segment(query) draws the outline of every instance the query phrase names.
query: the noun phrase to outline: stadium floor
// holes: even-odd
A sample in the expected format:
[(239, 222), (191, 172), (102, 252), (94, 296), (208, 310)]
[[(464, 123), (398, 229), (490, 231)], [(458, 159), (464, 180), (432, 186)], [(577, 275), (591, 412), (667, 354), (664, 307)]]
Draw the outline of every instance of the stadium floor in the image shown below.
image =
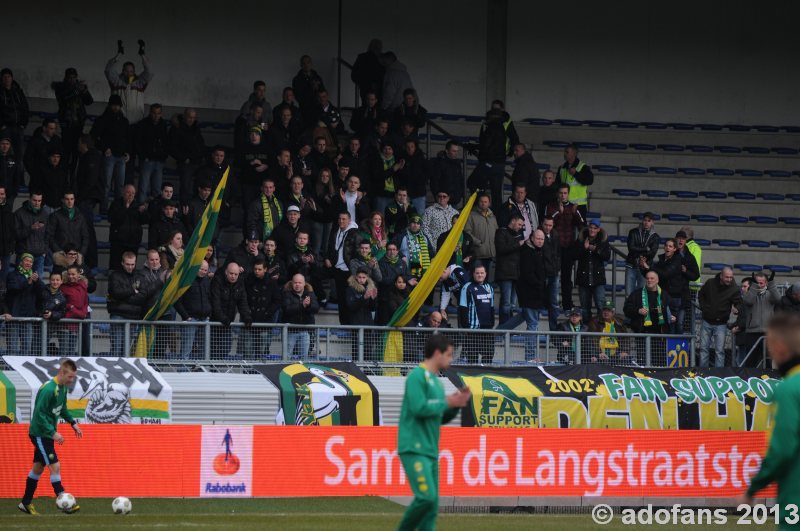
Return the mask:
[[(62, 514), (56, 509), (52, 498), (38, 498), (35, 503), (41, 516), (33, 517), (20, 513), (16, 508), (17, 500), (0, 499), (0, 529), (51, 529), (55, 530), (70, 529), (176, 529), (185, 528), (253, 530), (258, 529), (303, 530), (341, 530), (354, 531), (396, 528), (404, 508), (392, 502), (376, 497), (347, 498), (343, 497), (322, 498), (260, 499), (175, 499), (134, 498), (132, 514), (121, 516), (111, 514), (111, 498), (80, 498), (81, 511), (73, 515)], [(552, 531), (568, 529), (574, 531), (597, 529), (618, 530), (635, 528), (674, 529), (696, 527), (663, 525), (641, 526), (624, 525), (618, 518), (609, 525), (597, 526), (588, 514), (573, 515), (517, 514), (481, 514), (450, 513), (440, 514), (437, 529), (465, 531), (498, 530), (521, 530)], [(731, 521), (726, 525), (714, 526), (714, 529), (742, 529)]]

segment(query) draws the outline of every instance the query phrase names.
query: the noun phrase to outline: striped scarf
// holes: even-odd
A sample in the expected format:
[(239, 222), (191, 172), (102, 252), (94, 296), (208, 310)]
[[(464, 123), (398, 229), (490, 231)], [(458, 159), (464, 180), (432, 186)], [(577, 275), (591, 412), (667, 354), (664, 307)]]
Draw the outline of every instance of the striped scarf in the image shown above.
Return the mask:
[(463, 243), (464, 237), (462, 232), (459, 237), (456, 247), (455, 256), (455, 263), (459, 266), (463, 266)]
[(263, 194), (261, 194), (261, 198), (263, 213), (263, 235), (262, 239), (268, 238), (271, 234), (275, 227), (276, 222), (273, 218), (271, 204), (275, 206), (277, 213), (277, 222), (280, 222), (282, 218), (282, 210), (280, 204), (274, 196), (272, 198), (268, 198)]
[(416, 277), (421, 277), (424, 272), (430, 267), (430, 259), (428, 247), (425, 237), (421, 231), (414, 234), (408, 230), (407, 234), (409, 254), (409, 261), (411, 274)]
[[(599, 342), (600, 349), (608, 356), (613, 355), (619, 347), (618, 339), (610, 334), (609, 336), (601, 336)], [(616, 334), (615, 326), (615, 322), (604, 323), (603, 333)]]
[[(662, 299), (662, 293), (660, 285), (657, 289), (657, 301), (658, 323), (660, 325), (664, 325), (666, 321), (663, 310)], [(653, 324), (649, 310), (647, 289), (646, 287), (642, 289), (642, 307), (648, 309), (648, 313), (645, 317), (644, 322), (645, 327), (653, 326)]]

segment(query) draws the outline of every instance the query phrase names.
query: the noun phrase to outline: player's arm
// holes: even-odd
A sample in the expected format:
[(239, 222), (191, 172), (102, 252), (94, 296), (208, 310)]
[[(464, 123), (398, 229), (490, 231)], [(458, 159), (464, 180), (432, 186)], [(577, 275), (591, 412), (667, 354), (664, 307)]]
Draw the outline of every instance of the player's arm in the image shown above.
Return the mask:
[(775, 396), (777, 409), (773, 425), (773, 430), (768, 450), (759, 471), (752, 479), (746, 494), (751, 497), (771, 483), (785, 474), (792, 462), (797, 458), (798, 448), (798, 426), (800, 422), (800, 416), (797, 405), (797, 397), (793, 395), (783, 395), (778, 389)]
[(423, 373), (415, 371), (412, 375), (408, 377), (406, 383), (405, 398), (410, 412), (414, 417), (421, 418), (427, 418), (441, 416), (448, 408), (446, 400), (442, 398), (432, 398), (428, 396), (428, 390)]
[(68, 409), (66, 406), (62, 409), (61, 416), (65, 421), (70, 424), (74, 431), (77, 438), (82, 438), (82, 431), (79, 426), (77, 422), (71, 415)]

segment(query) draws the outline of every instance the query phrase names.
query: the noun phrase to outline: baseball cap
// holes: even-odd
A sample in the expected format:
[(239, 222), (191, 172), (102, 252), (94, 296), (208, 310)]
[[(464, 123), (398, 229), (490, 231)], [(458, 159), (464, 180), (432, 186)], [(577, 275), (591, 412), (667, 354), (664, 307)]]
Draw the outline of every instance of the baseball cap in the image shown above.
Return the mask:
[(615, 307), (613, 301), (609, 300), (606, 300), (603, 304), (601, 308), (603, 310), (608, 310), (615, 311)]
[(287, 213), (290, 212), (300, 212), (300, 208), (296, 205), (292, 205), (287, 208)]
[(564, 314), (568, 317), (570, 317), (574, 315), (582, 315), (582, 311), (580, 307), (575, 306), (569, 309), (565, 310)]
[(589, 225), (594, 225), (598, 227), (602, 227), (600, 219), (596, 218), (595, 219), (591, 219), (589, 222)]

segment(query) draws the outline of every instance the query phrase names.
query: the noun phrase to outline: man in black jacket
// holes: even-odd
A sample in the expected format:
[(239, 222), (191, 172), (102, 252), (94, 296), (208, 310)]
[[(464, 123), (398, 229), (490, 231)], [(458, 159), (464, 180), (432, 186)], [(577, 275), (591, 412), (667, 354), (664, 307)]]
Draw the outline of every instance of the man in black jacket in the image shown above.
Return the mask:
[(70, 242), (77, 246), (81, 255), (85, 257), (88, 251), (90, 241), (89, 228), (83, 215), (75, 205), (75, 194), (68, 190), (63, 196), (62, 207), (50, 215), (47, 227), (49, 246), (52, 253), (63, 251), (66, 243)]
[[(537, 228), (532, 234), (520, 251), (520, 268), (524, 273), (520, 277), (516, 287), (519, 303), (526, 325), (527, 331), (532, 332), (538, 330), (539, 312), (545, 308), (547, 299), (545, 288), (546, 271), (545, 266), (545, 233)], [(525, 361), (533, 361), (536, 353), (537, 336), (533, 335), (525, 335)]]
[(211, 351), (213, 359), (223, 359), (231, 353), (232, 336), (230, 326), (236, 318), (237, 310), (241, 321), (248, 328), (252, 323), (252, 317), (248, 303), (244, 280), (241, 276), (241, 270), (238, 264), (234, 262), (227, 265), (223, 272), (215, 274), (211, 284), (211, 321), (220, 322), (221, 326), (212, 326)]
[[(495, 279), (500, 289), (499, 326), (505, 325), (507, 321), (513, 317), (517, 304), (516, 282), (520, 277), (520, 252), (526, 241), (522, 229), (524, 223), (522, 217), (517, 213), (511, 213), (508, 225), (497, 230), (495, 236), (495, 245), (497, 261), (495, 272)], [(521, 321), (521, 317), (511, 328), (516, 327)]]
[[(187, 206), (183, 206), (184, 220), (187, 229), (191, 234), (200, 221), (211, 199), (212, 190), (211, 186), (211, 182), (204, 178), (195, 180), (196, 192), (190, 200)], [(220, 228), (218, 223), (215, 228), (215, 232), (212, 238), (212, 244), (216, 243), (216, 239)]]
[(184, 242), (188, 242), (189, 237), (189, 233), (181, 219), (177, 213), (178, 203), (172, 199), (163, 203), (161, 216), (155, 222), (151, 222), (148, 233), (148, 248), (152, 249), (156, 249), (160, 246), (164, 245), (168, 242), (170, 234), (175, 231), (181, 232)]
[(369, 44), (367, 51), (358, 55), (353, 65), (351, 73), (351, 79), (359, 88), (360, 96), (362, 101), (366, 101), (368, 93), (376, 94), (378, 100), (382, 88), (384, 72), (384, 67), (380, 59), (382, 52), (382, 42), (378, 39), (372, 39)]
[(561, 249), (558, 236), (554, 231), (554, 222), (552, 217), (545, 217), (542, 222), (541, 227), (544, 237), (543, 252), (543, 258), (545, 270), (545, 288), (548, 313), (548, 322), (550, 331), (556, 331), (558, 327), (557, 319), (560, 312), (558, 295), (559, 297), (561, 262)]
[(708, 367), (710, 361), (709, 350), (713, 335), (715, 354), (715, 367), (723, 367), (725, 359), (724, 344), (728, 332), (727, 323), (732, 311), (739, 312), (742, 306), (742, 294), (734, 279), (734, 274), (731, 268), (725, 267), (720, 273), (705, 282), (698, 294), (698, 302), (702, 315), (702, 319), (698, 351), (700, 367)]
[(52, 211), (60, 207), (64, 192), (70, 188), (70, 182), (66, 164), (62, 164), (62, 154), (58, 145), (48, 145), (48, 155), (46, 164), (40, 168), (37, 174), (39, 179), (38, 185), (42, 187), (44, 203), (47, 210)]
[(261, 243), (257, 232), (253, 231), (250, 235), (228, 253), (224, 267), (233, 262), (239, 265), (242, 275), (248, 275), (252, 272), (256, 261), (266, 259), (260, 248)]
[(641, 290), (644, 284), (644, 278), (640, 267), (642, 258), (652, 265), (660, 243), (660, 238), (653, 228), (654, 222), (654, 213), (645, 212), (639, 225), (628, 232), (627, 243), (628, 255), (626, 259), (625, 272), (625, 292), (627, 297), (631, 292)]
[(287, 208), (286, 216), (272, 234), (278, 245), (278, 255), (285, 261), (287, 261), (289, 254), (293, 251), (295, 244), (298, 232), (302, 231), (310, 234), (310, 227), (308, 222), (301, 218), (300, 210), (296, 205), (292, 205)]
[(86, 220), (90, 238), (86, 261), (90, 267), (96, 267), (98, 263), (98, 258), (96, 234), (94, 226), (94, 208), (102, 201), (102, 187), (101, 183), (103, 167), (103, 156), (94, 146), (94, 141), (90, 135), (84, 134), (79, 137), (77, 149), (78, 157), (75, 164), (73, 182), (75, 187), (77, 207), (81, 212)]
[(134, 127), (134, 135), (136, 152), (138, 157), (140, 174), (139, 188), (139, 202), (143, 203), (149, 200), (152, 194), (157, 194), (161, 187), (163, 176), (163, 169), (169, 150), (169, 141), (167, 123), (162, 117), (162, 106), (156, 102), (149, 106), (149, 116), (138, 122)]
[(450, 204), (456, 206), (460, 204), (464, 197), (464, 172), (462, 163), (461, 146), (458, 142), (452, 140), (447, 142), (444, 151), (440, 152), (436, 158), (430, 160), (430, 184), (431, 190), (446, 190), (450, 197)]
[(10, 68), (3, 68), (0, 72), (0, 130), (6, 133), (10, 137), (15, 153), (23, 153), (23, 134), (29, 120), (29, 105), (24, 93), (19, 84), (14, 80), (13, 73)]
[(24, 173), (21, 159), (13, 149), (10, 137), (8, 137), (4, 131), (0, 135), (0, 184), (3, 184), (6, 190), (7, 200), (10, 205), (13, 205), (17, 193), (18, 187), (24, 183)]
[[(45, 118), (42, 122), (41, 126), (35, 130), (28, 143), (24, 153), (24, 166), (30, 177), (29, 188), (38, 190), (42, 190), (42, 184), (41, 171), (48, 162), (48, 149), (53, 148), (60, 151), (62, 147), (61, 137), (56, 134), (57, 128), (57, 122), (52, 118)], [(21, 155), (20, 148), (14, 145), (14, 140), (12, 135), (11, 139), (14, 152)], [(7, 130), (5, 134), (10, 134)]]
[(300, 60), (300, 64), (301, 68), (293, 79), (292, 86), (295, 96), (300, 105), (304, 121), (304, 129), (313, 125), (313, 109), (317, 99), (316, 97), (319, 91), (325, 90), (323, 80), (313, 68), (312, 60), (309, 55), (303, 55)]
[[(148, 294), (142, 289), (135, 270), (136, 266), (136, 255), (127, 252), (122, 255), (121, 267), (117, 266), (109, 275), (108, 285), (107, 306), (111, 320), (139, 320), (143, 316)], [(119, 357), (128, 356), (130, 352), (124, 350), (124, 325), (111, 325), (111, 355)], [(129, 345), (132, 345), (137, 333), (137, 325), (130, 325)]]
[(51, 83), (51, 87), (54, 91), (59, 108), (58, 113), (68, 167), (73, 167), (77, 158), (78, 142), (83, 130), (87, 114), (86, 106), (91, 105), (94, 101), (88, 89), (86, 82), (78, 79), (77, 69), (71, 67), (66, 69), (63, 81)]
[(146, 224), (148, 219), (145, 206), (136, 201), (136, 188), (131, 184), (125, 186), (122, 196), (114, 200), (109, 207), (108, 218), (110, 225), (109, 239), (110, 247), (109, 269), (116, 269), (122, 260), (123, 253), (130, 253), (136, 258), (143, 234), (143, 224)]
[(514, 168), (511, 180), (514, 186), (521, 184), (525, 186), (527, 198), (537, 204), (539, 198), (540, 176), (537, 164), (532, 155), (527, 149), (525, 144), (518, 143), (513, 146), (514, 164)]
[(15, 225), (17, 241), (16, 252), (18, 256), (24, 253), (30, 253), (34, 258), (33, 270), (43, 277), (45, 257), (49, 250), (48, 233), (47, 228), (49, 221), (49, 216), (42, 207), (43, 203), (42, 192), (33, 189), (30, 194), (30, 199), (24, 202), (22, 206), (15, 213)]
[[(655, 262), (642, 258), (640, 262), (640, 269), (643, 275), (650, 270), (655, 271), (659, 276), (659, 286), (670, 295), (670, 310), (672, 314), (678, 318), (680, 311), (683, 306), (682, 296), (683, 292), (683, 285), (681, 269), (682, 263), (681, 255), (677, 251), (677, 242), (671, 238), (664, 243), (664, 253), (659, 256), (659, 260)], [(681, 324), (679, 318), (675, 322), (670, 324), (670, 331), (677, 334), (681, 333)]]
[(470, 177), (470, 186), (472, 190), (478, 189), (491, 190), (493, 212), (499, 212), (503, 201), (502, 187), (505, 174), (505, 165), (506, 159), (512, 152), (512, 146), (519, 143), (519, 138), (509, 115), (505, 110), (503, 102), (496, 99), (487, 113), (479, 134), (478, 159), (478, 165)]
[[(262, 256), (257, 258), (245, 279), (245, 286), (248, 304), (251, 314), (254, 323), (276, 323), (281, 303), (281, 288), (267, 273), (266, 260)], [(253, 359), (268, 354), (272, 333), (274, 329), (265, 327), (254, 327), (244, 332), (244, 354)]]
[(179, 194), (181, 205), (187, 204), (193, 193), (193, 179), (195, 173), (202, 163), (205, 155), (205, 142), (198, 123), (196, 110), (187, 108), (178, 120), (178, 124), (169, 130), (169, 152), (176, 162), (180, 185)]
[(115, 94), (109, 98), (108, 106), (104, 112), (95, 122), (90, 131), (97, 147), (105, 156), (103, 189), (103, 199), (101, 203), (101, 211), (106, 212), (109, 201), (109, 195), (115, 198), (121, 195), (123, 186), (125, 181), (126, 165), (130, 158), (131, 150), (129, 132), (129, 122), (122, 112), (122, 101), (120, 96)]
[[(209, 263), (203, 260), (199, 268), (195, 279), (192, 284), (175, 304), (175, 309), (184, 322), (204, 322), (209, 320), (212, 312), (210, 297), (210, 290), (211, 280), (208, 276)], [(197, 325), (184, 325), (180, 327), (181, 333), (181, 358), (190, 359), (194, 350), (198, 350), (203, 357), (205, 351), (205, 332), (204, 327)]]
[(358, 245), (361, 239), (358, 233), (358, 225), (353, 222), (349, 213), (345, 211), (339, 213), (337, 219), (338, 227), (331, 230), (325, 253), (325, 260), (324, 264), (335, 283), (336, 300), (338, 305), (339, 318), (340, 324), (349, 324), (349, 315), (345, 303), (345, 294), (350, 273), (349, 266), (351, 260), (356, 256)]
[[(311, 286), (301, 274), (295, 274), (290, 281), (284, 287), (281, 293), (281, 305), (283, 321), (287, 323), (306, 325), (315, 324), (314, 316), (319, 310), (319, 304)], [(310, 335), (308, 330), (304, 329), (290, 328), (288, 336), (285, 355), (295, 358), (306, 359), (310, 346)], [(295, 357), (295, 350), (296, 345), (298, 352)], [(339, 306), (344, 305), (343, 298)]]
[(0, 261), (0, 285), (4, 285), (8, 273), (12, 270), (11, 263), (11, 255), (15, 252), (16, 242), (16, 223), (14, 214), (11, 206), (7, 200), (5, 184), (0, 183)]

